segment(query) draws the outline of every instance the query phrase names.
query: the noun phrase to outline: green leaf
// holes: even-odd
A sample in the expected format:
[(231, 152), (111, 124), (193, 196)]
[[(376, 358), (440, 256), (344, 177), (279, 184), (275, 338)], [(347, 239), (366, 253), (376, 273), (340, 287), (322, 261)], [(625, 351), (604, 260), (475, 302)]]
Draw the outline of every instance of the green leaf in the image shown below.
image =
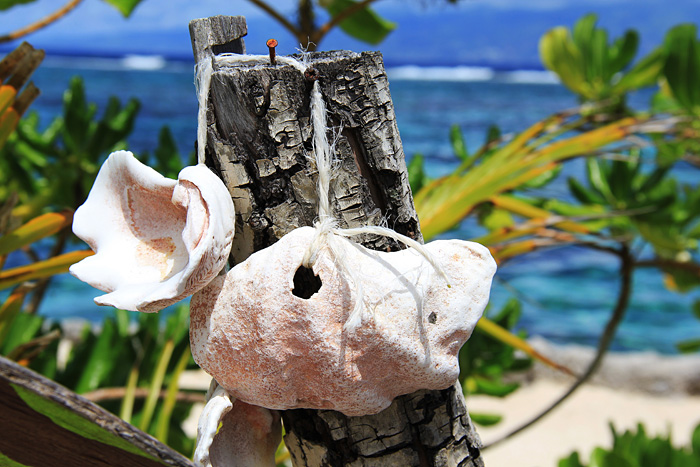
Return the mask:
[(117, 327), (115, 321), (109, 319), (104, 321), (103, 327), (98, 339), (92, 350), (90, 357), (75, 388), (75, 392), (79, 393), (84, 393), (98, 388), (101, 383), (109, 374), (114, 366), (118, 364), (116, 360), (117, 354), (115, 350), (119, 348), (114, 343), (117, 332)]
[(0, 255), (4, 255), (48, 236), (52, 235), (71, 224), (72, 220), (72, 212), (65, 212), (61, 213), (48, 213), (33, 219), (20, 227), (0, 238)]
[(15, 348), (30, 341), (40, 332), (44, 319), (43, 317), (36, 315), (25, 313), (17, 313), (2, 344), (2, 355), (9, 355)]
[(510, 394), (514, 391), (518, 389), (520, 385), (517, 383), (504, 383), (500, 381), (493, 381), (480, 377), (475, 377), (476, 386), (478, 392), (484, 394), (495, 397), (504, 397)]
[(676, 347), (680, 353), (692, 353), (700, 351), (700, 338), (690, 339), (681, 341), (676, 343)]
[(454, 153), (460, 160), (464, 162), (469, 159), (469, 155), (466, 144), (463, 137), (462, 133), (458, 125), (453, 124), (450, 129), (450, 140)]
[(569, 31), (564, 27), (555, 27), (549, 31), (541, 38), (539, 46), (540, 56), (544, 65), (558, 75), (564, 85), (577, 94), (586, 95), (588, 92), (581, 66), (582, 62), (581, 53), (569, 36)]
[(639, 34), (633, 30), (628, 30), (623, 37), (617, 39), (611, 49), (611, 58), (610, 67), (613, 73), (616, 73), (623, 70), (633, 59), (637, 52), (639, 41)]
[(618, 93), (624, 93), (635, 90), (654, 85), (658, 80), (664, 65), (664, 56), (663, 49), (657, 48), (635, 64), (613, 87), (613, 92)]
[(424, 160), (422, 154), (415, 154), (410, 161), (407, 167), (409, 180), (409, 184), (413, 193), (417, 193), (422, 187), (426, 185), (427, 179), (424, 169)]
[[(369, 7), (365, 7), (351, 15), (339, 23), (340, 28), (348, 35), (364, 42), (374, 45), (381, 43), (388, 34), (396, 28), (396, 23), (391, 22), (382, 18)], [(342, 14), (359, 3), (353, 0), (323, 0), (319, 4), (328, 11), (330, 15), (334, 18)]]
[(501, 415), (488, 413), (470, 412), (469, 415), (472, 421), (477, 424), (483, 426), (492, 426), (500, 422), (503, 418)]
[(509, 211), (487, 206), (483, 206), (479, 211), (479, 223), (491, 231), (506, 227), (512, 227), (515, 223)]
[(666, 62), (663, 69), (666, 78), (673, 94), (680, 104), (689, 110), (700, 112), (700, 78), (700, 43), (696, 40), (697, 28), (696, 24), (684, 24), (672, 28), (666, 35), (665, 45), (667, 53)]
[(694, 317), (700, 320), (700, 300), (696, 300), (693, 304), (692, 306), (692, 310)]
[(700, 424), (695, 427), (691, 439), (691, 444), (693, 451), (693, 452), (696, 456), (700, 456)]
[(557, 165), (554, 169), (547, 171), (523, 184), (522, 188), (527, 188), (534, 189), (541, 188), (545, 186), (554, 180), (560, 173), (564, 165)]
[(0, 0), (0, 11), (9, 9), (15, 6), (23, 4), (32, 3), (36, 1), (37, 0)]
[(124, 17), (129, 17), (135, 8), (140, 4), (142, 0), (104, 0), (109, 4), (116, 8), (120, 12), (121, 12)]

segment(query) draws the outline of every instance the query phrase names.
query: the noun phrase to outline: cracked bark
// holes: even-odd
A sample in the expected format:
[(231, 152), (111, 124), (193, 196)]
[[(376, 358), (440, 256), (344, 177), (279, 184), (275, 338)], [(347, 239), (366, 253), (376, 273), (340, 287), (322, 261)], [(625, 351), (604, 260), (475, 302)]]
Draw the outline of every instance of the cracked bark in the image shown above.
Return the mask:
[[(317, 214), (316, 174), (311, 159), (310, 91), (313, 83), (291, 66), (238, 64), (230, 67), (214, 67), (207, 113), (207, 164), (222, 176), (236, 207), (236, 232), (231, 263), (241, 262), (252, 253), (268, 246), (295, 228), (313, 224)], [(335, 136), (335, 156), (338, 162), (334, 170), (330, 196), (332, 206), (340, 227), (357, 227), (365, 225), (384, 225), (422, 242), (417, 216), (413, 204), (403, 152), (381, 54), (377, 52), (356, 53), (341, 51), (310, 54), (307, 60), (317, 73), (329, 116), (329, 126), (340, 129)], [(347, 417), (335, 411), (302, 409), (285, 411), (282, 415), (286, 430), (285, 440), (295, 465), (316, 466), (336, 465), (459, 466), (482, 466), (479, 438), (470, 421), (460, 387), (456, 385), (441, 391), (422, 391), (397, 398), (390, 407), (378, 414), (364, 417)], [(244, 18), (219, 16), (191, 22), (190, 27), (195, 58), (206, 59), (219, 50), (245, 51), (241, 37), (247, 32)], [(355, 239), (368, 248), (390, 250), (401, 248), (391, 239), (370, 235)]]

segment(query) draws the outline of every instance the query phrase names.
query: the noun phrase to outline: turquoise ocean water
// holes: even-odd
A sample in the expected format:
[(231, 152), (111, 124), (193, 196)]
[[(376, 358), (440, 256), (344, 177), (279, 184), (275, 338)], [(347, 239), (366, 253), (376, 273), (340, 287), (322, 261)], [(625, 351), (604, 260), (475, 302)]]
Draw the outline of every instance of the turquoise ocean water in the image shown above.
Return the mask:
[[(457, 165), (448, 140), (449, 125), (459, 124), (472, 151), (480, 145), (490, 124), (496, 124), (505, 132), (521, 130), (547, 115), (576, 105), (576, 99), (544, 71), (519, 71), (499, 72), (485, 68), (427, 68), (401, 67), (388, 70), (391, 93), (407, 158), (419, 152), (426, 157), (429, 176), (446, 174)], [(499, 270), (492, 292), (492, 304), (495, 309), (514, 295), (522, 299), (524, 312), (519, 325), (531, 335), (541, 335), (556, 342), (594, 345), (613, 307), (617, 289), (616, 259), (605, 254), (576, 247), (567, 247), (531, 254), (512, 261)], [(116, 95), (124, 102), (132, 96), (141, 100), (142, 107), (129, 143), (135, 153), (156, 148), (158, 132), (163, 125), (170, 126), (182, 154), (188, 154), (194, 147), (197, 105), (194, 93), (192, 66), (184, 62), (167, 62), (157, 57), (121, 59), (85, 59), (49, 57), (33, 78), (43, 93), (32, 108), (40, 114), (43, 126), (61, 112), (62, 95), (73, 75), (84, 77), (89, 100), (97, 103), (101, 112), (109, 95)], [(633, 300), (612, 348), (621, 351), (653, 350), (664, 353), (675, 353), (674, 343), (682, 339), (700, 336), (700, 323), (691, 316), (690, 307), (700, 294), (679, 295), (665, 290), (660, 274), (650, 270), (640, 270), (635, 275)], [(41, 313), (55, 319), (79, 317), (98, 322), (111, 310), (93, 305), (92, 298), (100, 292), (65, 274), (56, 279), (42, 306)], [(468, 221), (446, 237), (468, 239), (478, 233), (478, 226)], [(567, 195), (564, 183), (555, 182), (544, 194), (554, 197)], [(680, 167), (677, 173), (680, 178), (690, 182), (697, 173)], [(582, 174), (583, 164), (574, 162), (567, 167), (567, 175)], [(632, 104), (644, 105), (651, 95), (643, 93), (632, 97)]]

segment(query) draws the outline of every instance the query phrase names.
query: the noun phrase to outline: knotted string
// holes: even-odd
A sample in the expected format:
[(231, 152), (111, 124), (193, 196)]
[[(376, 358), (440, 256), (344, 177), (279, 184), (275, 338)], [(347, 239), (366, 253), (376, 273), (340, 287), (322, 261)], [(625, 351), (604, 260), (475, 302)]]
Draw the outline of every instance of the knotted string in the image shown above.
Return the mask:
[[(338, 228), (336, 220), (333, 216), (330, 201), (330, 187), (334, 150), (328, 140), (327, 111), (322, 95), (319, 82), (315, 80), (311, 93), (311, 118), (313, 134), (312, 147), (318, 175), (318, 217), (314, 224), (316, 233), (303, 258), (302, 265), (309, 268), (313, 266), (321, 250), (325, 248), (330, 251), (335, 263), (344, 275), (354, 285), (356, 297), (353, 310), (344, 326), (350, 331), (362, 323), (363, 299), (361, 272), (346, 263), (342, 245), (338, 240), (365, 234), (372, 234), (391, 238), (418, 252), (440, 275), (450, 287), (448, 278), (441, 266), (426, 249), (423, 245), (412, 239), (388, 228), (377, 226), (366, 226), (354, 228)], [(264, 65), (269, 63), (269, 57), (265, 55), (220, 54), (215, 56), (205, 57), (195, 68), (197, 91), (199, 103), (198, 124), (198, 161), (203, 164), (207, 133), (206, 109), (214, 65), (221, 66), (229, 66), (242, 63)], [(303, 74), (308, 68), (304, 60), (300, 61), (284, 56), (278, 56), (277, 61), (295, 68)]]

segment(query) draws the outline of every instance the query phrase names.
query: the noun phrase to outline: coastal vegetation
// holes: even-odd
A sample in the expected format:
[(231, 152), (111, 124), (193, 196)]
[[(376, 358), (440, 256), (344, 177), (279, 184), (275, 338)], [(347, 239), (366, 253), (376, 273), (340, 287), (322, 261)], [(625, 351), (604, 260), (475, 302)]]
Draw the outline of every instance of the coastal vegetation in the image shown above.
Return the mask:
[[(459, 127), (450, 129), (450, 139), (459, 167), (448, 175), (430, 180), (420, 154), (411, 159), (409, 169), (416, 207), (426, 241), (449, 232), (467, 219), (476, 219), (484, 233), (474, 240), (488, 246), (501, 266), (527, 253), (574, 245), (608, 254), (618, 260), (618, 279), (608, 321), (600, 336), (596, 356), (583, 374), (573, 376), (571, 388), (547, 409), (511, 434), (530, 426), (564, 400), (595, 373), (629, 307), (636, 271), (654, 267), (663, 273), (665, 287), (683, 294), (700, 287), (698, 244), (700, 237), (700, 190), (677, 179), (678, 170), (695, 171), (700, 167), (700, 45), (695, 24), (682, 24), (668, 31), (664, 42), (645, 57), (636, 57), (640, 37), (633, 30), (611, 41), (606, 30), (596, 27), (596, 17), (588, 14), (571, 28), (561, 27), (549, 31), (540, 42), (541, 60), (580, 101), (580, 106), (557, 113), (514, 134), (504, 134), (496, 127), (487, 132), (482, 146), (470, 152)], [(187, 305), (179, 305), (169, 316), (141, 315), (135, 323), (126, 312), (118, 311), (96, 330), (87, 325), (66, 349), (61, 326), (35, 314), (53, 277), (90, 253), (77, 246), (69, 229), (73, 211), (83, 202), (103, 160), (112, 150), (125, 149), (140, 107), (135, 99), (123, 104), (113, 97), (103, 110), (86, 101), (83, 81), (76, 77), (64, 95), (63, 114), (41, 130), (35, 113), (18, 119), (30, 104), (18, 92), (24, 83), (3, 78), (0, 102), (0, 289), (4, 290), (0, 307), (0, 353), (80, 393), (189, 456), (194, 442), (180, 429), (194, 402), (203, 400), (203, 394), (180, 390), (177, 381), (184, 370), (194, 368), (187, 337)], [(499, 310), (490, 310), (460, 354), (462, 386), (466, 394), (507, 395), (519, 387), (505, 378), (507, 373), (527, 368), (535, 357), (564, 372), (572, 372), (531, 348), (516, 329), (521, 306), (515, 297)], [(369, 9), (370, 2), (344, 1), (300, 2), (298, 26), (267, 7), (260, 6), (287, 27), (319, 44), (328, 30), (336, 26), (367, 43), (379, 43), (392, 26)], [(693, 442), (693, 451), (673, 450), (669, 440), (648, 440), (641, 426), (636, 433), (614, 433), (613, 449), (594, 451), (589, 465), (665, 465), (643, 463), (651, 451), (681, 459), (678, 465), (697, 465), (698, 447)], [(153, 154), (141, 154), (141, 159), (171, 178), (185, 165), (166, 127)], [(586, 174), (567, 178), (568, 195), (554, 199), (538, 195), (542, 188), (562, 177), (562, 168), (573, 159), (585, 158)], [(646, 109), (631, 109), (627, 97), (642, 88), (656, 89)], [(332, 16), (327, 24), (315, 26), (313, 9), (321, 6)], [(677, 343), (680, 352), (700, 351), (699, 338)], [(500, 414), (471, 414), (476, 423), (498, 423)], [(125, 16), (140, 2), (110, 0)], [(10, 254), (23, 255), (25, 265), (3, 268)], [(559, 465), (584, 466), (575, 453)], [(690, 311), (700, 318), (700, 302)], [(6, 2), (5, 8), (21, 2)]]

